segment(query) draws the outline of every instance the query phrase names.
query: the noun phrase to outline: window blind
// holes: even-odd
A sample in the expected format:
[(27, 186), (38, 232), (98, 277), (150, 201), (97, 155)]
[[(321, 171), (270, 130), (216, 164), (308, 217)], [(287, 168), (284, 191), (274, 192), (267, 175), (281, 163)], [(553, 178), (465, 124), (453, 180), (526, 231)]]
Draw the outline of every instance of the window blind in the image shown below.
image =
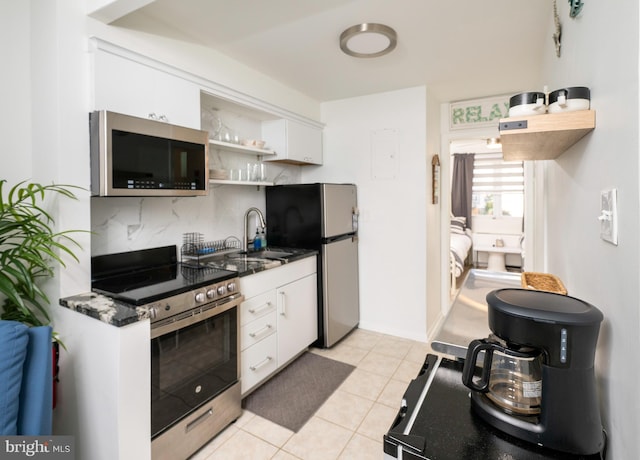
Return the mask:
[(495, 193), (524, 192), (524, 167), (522, 161), (504, 161), (501, 152), (492, 152), (490, 153), (476, 153), (474, 160), (472, 191), (476, 193)]

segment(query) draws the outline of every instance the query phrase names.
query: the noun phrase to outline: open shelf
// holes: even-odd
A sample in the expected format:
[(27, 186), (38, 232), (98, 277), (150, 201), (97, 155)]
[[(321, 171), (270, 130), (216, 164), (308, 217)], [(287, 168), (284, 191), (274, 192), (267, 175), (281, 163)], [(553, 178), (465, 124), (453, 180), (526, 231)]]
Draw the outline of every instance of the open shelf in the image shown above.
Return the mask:
[(254, 147), (248, 146), (227, 142), (210, 139), (209, 142), (210, 146), (214, 146), (214, 148), (236, 153), (241, 153), (259, 155), (274, 155), (277, 153), (275, 151), (267, 149), (261, 149)]
[(208, 184), (213, 184), (236, 185), (240, 185), (263, 186), (267, 186), (274, 185), (274, 182), (256, 181), (246, 181), (228, 180), (214, 179), (210, 179)]
[(595, 111), (589, 110), (567, 112), (501, 119), (499, 128), (504, 160), (545, 160), (554, 159), (558, 157), (579, 140), (595, 128)]

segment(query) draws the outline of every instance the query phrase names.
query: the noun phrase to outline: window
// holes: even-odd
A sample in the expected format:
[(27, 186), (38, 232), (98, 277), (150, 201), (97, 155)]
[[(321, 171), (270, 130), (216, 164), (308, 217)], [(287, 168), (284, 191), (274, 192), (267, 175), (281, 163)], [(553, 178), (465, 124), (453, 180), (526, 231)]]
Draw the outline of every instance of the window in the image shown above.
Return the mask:
[(523, 217), (524, 213), (524, 166), (522, 161), (504, 161), (501, 152), (493, 152), (489, 153), (475, 153), (472, 192), (472, 214), (496, 217), (506, 216)]

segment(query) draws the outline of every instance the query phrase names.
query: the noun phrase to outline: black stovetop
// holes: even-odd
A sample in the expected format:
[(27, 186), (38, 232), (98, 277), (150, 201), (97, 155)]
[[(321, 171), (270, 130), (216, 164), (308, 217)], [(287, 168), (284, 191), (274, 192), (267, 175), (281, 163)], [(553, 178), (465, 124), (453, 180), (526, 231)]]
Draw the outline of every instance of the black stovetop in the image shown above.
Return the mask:
[(133, 305), (142, 305), (189, 291), (218, 282), (237, 277), (237, 272), (211, 267), (194, 268), (189, 266), (185, 266), (177, 262), (176, 246), (165, 247), (119, 253), (92, 257), (92, 290)]

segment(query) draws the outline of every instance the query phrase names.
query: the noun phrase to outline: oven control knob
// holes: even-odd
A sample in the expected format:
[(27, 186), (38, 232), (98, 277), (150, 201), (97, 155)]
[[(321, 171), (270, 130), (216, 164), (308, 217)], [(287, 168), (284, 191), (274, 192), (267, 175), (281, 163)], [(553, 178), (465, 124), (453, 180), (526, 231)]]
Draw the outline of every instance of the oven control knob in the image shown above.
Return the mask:
[(151, 320), (155, 320), (157, 318), (158, 308), (159, 307), (154, 306), (149, 308), (149, 316)]
[(218, 287), (217, 290), (218, 295), (222, 295), (226, 294), (227, 290), (226, 286), (222, 285)]
[(198, 292), (195, 296), (195, 300), (197, 303), (201, 303), (205, 301), (205, 293), (201, 292)]
[(228, 292), (232, 292), (236, 291), (236, 284), (235, 282), (231, 282), (227, 284), (227, 290)]
[(215, 295), (216, 294), (215, 289), (208, 289), (206, 293), (207, 298), (210, 299), (214, 299)]

